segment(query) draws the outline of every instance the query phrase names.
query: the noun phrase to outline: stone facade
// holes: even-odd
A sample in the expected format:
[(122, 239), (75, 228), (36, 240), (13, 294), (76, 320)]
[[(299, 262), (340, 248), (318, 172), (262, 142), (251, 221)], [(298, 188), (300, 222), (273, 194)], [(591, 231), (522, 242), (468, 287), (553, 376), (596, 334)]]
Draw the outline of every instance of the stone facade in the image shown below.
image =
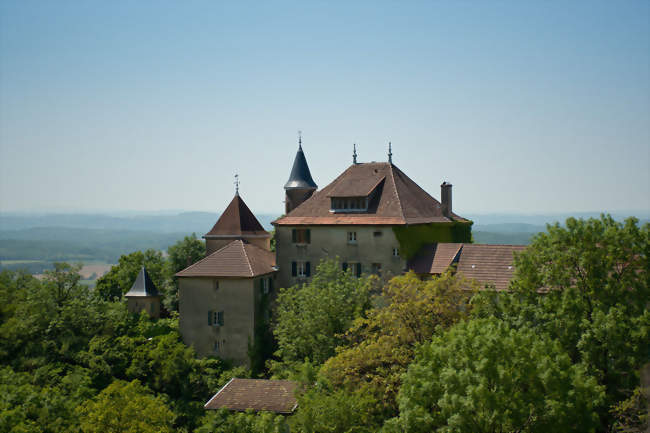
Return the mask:
[(253, 278), (179, 278), (179, 291), (180, 331), (184, 341), (189, 346), (193, 346), (199, 356), (215, 356), (232, 361), (240, 365), (249, 365), (248, 346), (254, 341), (256, 319), (267, 313), (261, 310), (263, 297), (271, 294), (273, 273)]
[[(338, 259), (341, 265), (346, 264), (357, 275), (356, 264), (360, 264), (362, 274), (377, 274), (384, 278), (388, 278), (401, 274), (405, 270), (406, 260), (399, 255), (399, 245), (391, 226), (367, 226), (352, 225), (348, 226), (276, 226), (276, 259), (279, 267), (278, 276), (279, 287), (288, 287), (305, 281), (308, 276), (293, 275), (293, 262), (309, 262), (311, 275), (322, 259)], [(303, 242), (294, 242), (293, 230), (310, 230), (309, 243)]]

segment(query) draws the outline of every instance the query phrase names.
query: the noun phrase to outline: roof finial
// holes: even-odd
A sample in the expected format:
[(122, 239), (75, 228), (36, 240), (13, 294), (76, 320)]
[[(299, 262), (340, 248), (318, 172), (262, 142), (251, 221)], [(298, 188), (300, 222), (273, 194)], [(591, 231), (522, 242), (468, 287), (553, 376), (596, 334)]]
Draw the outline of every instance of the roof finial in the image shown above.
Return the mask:
[(357, 156), (356, 147), (356, 143), (353, 143), (353, 164), (357, 164)]
[(235, 179), (234, 183), (236, 188), (236, 194), (238, 197), (239, 193), (239, 184), (240, 186), (239, 176), (240, 175), (236, 174), (234, 175)]
[(392, 145), (390, 141), (389, 142), (388, 159), (388, 161), (391, 165), (392, 163)]
[(298, 132), (299, 144), (299, 148), (301, 151), (302, 135), (302, 131), (299, 130)]

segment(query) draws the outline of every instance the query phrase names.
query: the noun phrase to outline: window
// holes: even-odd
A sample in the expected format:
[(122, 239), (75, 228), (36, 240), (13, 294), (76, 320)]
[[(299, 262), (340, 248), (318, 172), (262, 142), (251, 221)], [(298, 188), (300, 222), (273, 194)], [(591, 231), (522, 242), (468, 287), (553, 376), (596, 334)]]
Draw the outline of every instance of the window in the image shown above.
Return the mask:
[(296, 261), (292, 262), (292, 276), (295, 277), (309, 277), (310, 275), (310, 262), (300, 261)]
[(393, 248), (392, 253), (393, 256), (395, 257), (399, 257), (399, 249), (397, 248)]
[(352, 262), (350, 263), (344, 262), (343, 264), (342, 262), (342, 267), (343, 271), (348, 271), (346, 270), (350, 269), (350, 273), (358, 278), (361, 276), (362, 266), (361, 268), (361, 263), (356, 262)]
[(270, 277), (268, 278), (263, 278), (261, 281), (262, 290), (263, 294), (268, 294), (270, 290), (271, 284), (271, 279)]
[(374, 237), (381, 237), (383, 234), (383, 232), (381, 231), (374, 231), (373, 234)]
[(292, 229), (292, 242), (295, 244), (309, 244), (310, 242), (310, 229)]
[(223, 326), (224, 324), (224, 311), (214, 311), (210, 310), (209, 312), (208, 310), (208, 325), (211, 326)]
[(351, 244), (356, 244), (357, 240), (357, 233), (355, 232), (348, 232), (348, 243)]
[(376, 275), (381, 275), (381, 264), (379, 263), (373, 263), (372, 266), (372, 273)]
[(215, 290), (219, 289), (219, 282), (218, 280), (214, 280), (214, 288)]
[(362, 212), (367, 211), (368, 207), (368, 197), (332, 197), (331, 200), (330, 212)]
[(221, 341), (218, 340), (214, 342), (214, 352), (216, 353), (220, 353), (224, 348), (225, 344), (225, 340), (221, 340)]

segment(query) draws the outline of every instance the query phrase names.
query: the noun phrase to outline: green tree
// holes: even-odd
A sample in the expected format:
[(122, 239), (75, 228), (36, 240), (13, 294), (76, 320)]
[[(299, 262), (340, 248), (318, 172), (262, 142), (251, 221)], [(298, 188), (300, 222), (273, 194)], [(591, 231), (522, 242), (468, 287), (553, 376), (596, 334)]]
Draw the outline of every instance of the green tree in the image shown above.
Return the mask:
[(350, 326), (355, 318), (360, 317), (369, 305), (369, 291), (371, 280), (367, 278), (356, 278), (349, 272), (344, 272), (337, 261), (323, 261), (319, 265), (310, 283), (285, 289), (280, 289), (276, 305), (276, 320), (273, 331), (279, 347), (277, 353), (285, 363), (301, 362), (306, 359), (320, 364), (335, 353), (335, 349), (342, 341), (342, 335)]
[(105, 389), (94, 399), (86, 402), (78, 407), (78, 411), (81, 421), (81, 429), (86, 433), (158, 433), (173, 432), (172, 425), (175, 416), (166, 405), (165, 401), (160, 397), (156, 397), (137, 380), (131, 382), (115, 381)]
[(178, 311), (178, 285), (177, 278), (173, 276), (178, 272), (186, 268), (204, 258), (206, 254), (206, 250), (205, 243), (196, 237), (195, 232), (190, 236), (185, 236), (184, 238), (168, 248), (167, 270), (168, 276), (173, 283), (166, 286), (164, 301), (166, 307), (171, 311)]
[(574, 363), (583, 363), (606, 389), (606, 399), (601, 412), (603, 427), (611, 424), (612, 419), (608, 408), (630, 396), (639, 383), (639, 369), (650, 360), (650, 314), (647, 309), (650, 298), (649, 278), (650, 258), (650, 224), (639, 226), (637, 219), (631, 218), (622, 223), (614, 221), (610, 216), (602, 216), (598, 219), (580, 220), (568, 218), (564, 228), (556, 224), (548, 227), (548, 232), (537, 235), (530, 246), (515, 258), (515, 277), (511, 285), (512, 293), (497, 296), (484, 294), (476, 299), (478, 315), (492, 314), (505, 320), (513, 326), (529, 326), (559, 341)]
[(586, 371), (583, 365), (574, 364), (558, 343), (530, 329), (512, 329), (506, 323), (493, 318), (462, 322), (419, 348), (414, 362), (409, 368), (399, 395), (400, 416), (387, 424), (385, 431), (425, 432), (508, 432), (593, 431), (599, 423), (595, 408), (602, 402), (604, 395), (603, 388)]
[(209, 411), (202, 419), (201, 426), (195, 430), (195, 433), (289, 433), (288, 426), (284, 417), (268, 412), (255, 413), (251, 411), (243, 413), (234, 413), (224, 409), (214, 411)]
[(382, 294), (375, 302), (376, 306), (367, 312), (367, 317), (357, 319), (346, 335), (346, 345), (339, 348), (336, 355), (328, 360), (321, 369), (321, 374), (336, 388), (342, 387), (351, 392), (362, 388), (373, 395), (383, 406), (379, 410), (387, 416), (395, 416), (397, 412), (396, 396), (401, 383), (401, 378), (413, 358), (415, 345), (430, 340), (432, 336), (466, 317), (468, 310), (468, 301), (477, 288), (474, 283), (459, 276), (446, 273), (439, 277), (423, 281), (411, 272), (391, 279), (384, 287)]
[(139, 251), (126, 255), (122, 255), (119, 259), (118, 264), (112, 267), (109, 272), (97, 280), (95, 289), (97, 294), (103, 299), (109, 301), (119, 300), (130, 289), (142, 267), (146, 266), (148, 272), (152, 280), (158, 289), (163, 292), (168, 284), (167, 277), (166, 263), (160, 251), (149, 249), (143, 252)]

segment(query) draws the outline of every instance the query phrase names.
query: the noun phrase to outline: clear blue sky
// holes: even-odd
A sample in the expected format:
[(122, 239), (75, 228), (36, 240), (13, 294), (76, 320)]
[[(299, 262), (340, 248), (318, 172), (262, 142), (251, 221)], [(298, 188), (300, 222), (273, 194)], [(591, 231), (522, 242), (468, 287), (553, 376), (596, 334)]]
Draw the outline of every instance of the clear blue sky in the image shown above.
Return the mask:
[(650, 209), (650, 1), (451, 1), (396, 2), (36, 1), (0, 1), (0, 210), (150, 210), (173, 209), (222, 211), (234, 194), (233, 174), (240, 173), (242, 196), (256, 213), (282, 213), (283, 188), (297, 148), (297, 130), (303, 130), (303, 145), (315, 180), (322, 188), (351, 163), (352, 142), (359, 143), (360, 161), (385, 160), (387, 141), (393, 141), (394, 163), (436, 198), (443, 179), (454, 184), (454, 209), (460, 213), (516, 212), (533, 213)]

